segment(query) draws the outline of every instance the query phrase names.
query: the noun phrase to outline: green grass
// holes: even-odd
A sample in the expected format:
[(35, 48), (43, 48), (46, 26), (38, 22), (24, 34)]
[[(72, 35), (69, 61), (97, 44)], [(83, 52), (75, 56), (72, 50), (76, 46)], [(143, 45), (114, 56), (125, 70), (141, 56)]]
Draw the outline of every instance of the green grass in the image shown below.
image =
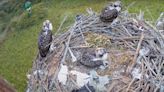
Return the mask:
[[(13, 19), (14, 21), (12, 25), (14, 31), (10, 32), (7, 37), (7, 38), (0, 47), (0, 75), (1, 75), (7, 79), (18, 91), (19, 92), (24, 92), (27, 85), (26, 80), (27, 82), (26, 75), (32, 66), (32, 63), (36, 56), (38, 50), (37, 47), (37, 42), (38, 34), (40, 31), (43, 20), (48, 19), (52, 21), (54, 28), (53, 33), (57, 30), (61, 22), (66, 15), (69, 17), (64, 25), (64, 28), (74, 22), (74, 18), (76, 14), (85, 13), (86, 8), (90, 7), (94, 10), (98, 12), (100, 12), (102, 7), (107, 3), (107, 0), (47, 0), (47, 2), (37, 4), (33, 5), (32, 17), (28, 18), (26, 13), (21, 14), (19, 18)], [(148, 0), (136, 0), (136, 4), (129, 8), (130, 13), (131, 12), (139, 12), (140, 10), (145, 11), (145, 15), (148, 20), (152, 17), (147, 13), (145, 6), (147, 6), (152, 14), (154, 20), (159, 16), (160, 12), (164, 11), (164, 1), (162, 0), (149, 0), (149, 3)], [(134, 0), (124, 0), (124, 5), (129, 5)]]
[(131, 3), (134, 2), (134, 5), (129, 8), (129, 12), (133, 12), (134, 14), (134, 12), (139, 13), (140, 11), (140, 10), (144, 12), (144, 16), (147, 20), (155, 22), (156, 20), (159, 16), (161, 12), (164, 12), (164, 0), (124, 0), (124, 5), (127, 6)]

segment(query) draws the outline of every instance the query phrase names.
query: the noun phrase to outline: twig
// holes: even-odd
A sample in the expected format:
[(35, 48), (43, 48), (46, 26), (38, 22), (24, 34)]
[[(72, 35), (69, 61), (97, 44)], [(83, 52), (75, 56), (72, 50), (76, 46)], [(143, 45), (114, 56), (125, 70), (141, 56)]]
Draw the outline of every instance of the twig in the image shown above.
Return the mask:
[(132, 36), (129, 32), (125, 27), (126, 26), (122, 25), (123, 29), (127, 32), (129, 36)]
[(84, 85), (87, 89), (89, 92), (92, 92), (87, 85)]
[[(126, 86), (122, 87), (115, 92), (119, 92), (127, 87), (129, 85), (124, 85)], [(109, 92), (111, 92), (110, 90)]]
[(78, 27), (79, 30), (85, 43), (87, 47), (87, 43), (88, 45), (87, 41), (85, 39), (85, 38), (81, 30), (81, 27)]
[(126, 90), (126, 92), (128, 92), (130, 87), (135, 80), (135, 78), (133, 78), (131, 82), (129, 84)]
[(71, 50), (70, 47), (68, 49), (72, 58), (72, 62), (73, 62), (77, 61), (77, 59)]
[(76, 49), (79, 48), (77, 49), (82, 48), (89, 48), (91, 46), (74, 46), (69, 48)]
[(54, 35), (56, 35), (61, 29), (61, 28), (66, 20), (67, 18), (67, 16), (65, 16), (58, 29)]
[(153, 70), (150, 65), (145, 56), (143, 56), (145, 61), (146, 62), (144, 62), (151, 72), (156, 76), (158, 75), (153, 71)]
[(66, 55), (67, 54), (69, 45), (73, 32), (76, 25), (76, 22), (74, 25), (70, 30), (70, 34), (68, 39), (68, 43), (67, 41), (66, 46), (63, 58), (62, 57), (61, 63), (64, 63)]
[(137, 57), (139, 53), (139, 51), (141, 47), (142, 42), (144, 38), (144, 34), (142, 32), (141, 37), (138, 43), (138, 44), (135, 55), (133, 59), (132, 64), (129, 68), (127, 72), (129, 72), (127, 73), (131, 72), (132, 69), (136, 63)]

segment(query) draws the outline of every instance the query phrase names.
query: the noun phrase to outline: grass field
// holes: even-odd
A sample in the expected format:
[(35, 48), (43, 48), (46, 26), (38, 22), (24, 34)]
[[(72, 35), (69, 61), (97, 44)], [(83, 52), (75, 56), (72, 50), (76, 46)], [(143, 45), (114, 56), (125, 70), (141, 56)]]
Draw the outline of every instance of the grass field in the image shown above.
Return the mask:
[[(48, 19), (52, 21), (54, 28), (53, 33), (57, 30), (63, 18), (64, 18), (67, 14), (68, 18), (64, 25), (65, 27), (73, 23), (74, 19), (74, 18), (76, 14), (85, 13), (86, 8), (90, 7), (94, 10), (98, 12), (100, 12), (102, 7), (110, 0), (48, 0), (45, 2), (33, 5), (32, 17), (28, 18), (26, 13), (21, 14), (19, 17), (15, 17), (12, 19), (13, 21), (12, 27), (13, 31), (9, 32), (7, 36), (7, 38), (0, 46), (0, 75), (7, 79), (18, 91), (18, 92), (22, 92), (25, 91), (25, 90), (27, 83), (26, 75), (32, 66), (32, 63), (36, 56), (38, 50), (37, 47), (37, 42), (38, 34), (40, 31), (43, 20)], [(131, 3), (134, 2), (136, 3), (133, 6), (129, 7), (129, 11), (132, 12), (139, 12), (140, 10), (145, 11), (145, 17), (150, 20), (155, 21), (161, 12), (164, 11), (164, 0), (135, 0), (137, 1), (131, 0), (124, 0), (123, 3), (126, 7)]]

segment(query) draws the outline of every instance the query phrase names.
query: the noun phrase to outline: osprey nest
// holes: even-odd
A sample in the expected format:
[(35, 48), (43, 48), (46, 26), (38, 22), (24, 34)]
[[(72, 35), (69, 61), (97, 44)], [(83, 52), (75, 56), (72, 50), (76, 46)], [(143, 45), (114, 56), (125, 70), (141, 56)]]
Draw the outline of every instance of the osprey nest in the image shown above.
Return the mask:
[(38, 55), (34, 62), (31, 70), (27, 76), (28, 80), (27, 92), (164, 92), (164, 33), (155, 26), (148, 21), (144, 20), (142, 11), (140, 14), (131, 14), (126, 11), (121, 11), (113, 22), (105, 22), (100, 20), (100, 14), (95, 12), (90, 9), (87, 9), (88, 14), (79, 15), (77, 19), (73, 25), (64, 33), (53, 36), (53, 40), (51, 43), (51, 49), (46, 57), (41, 57), (38, 53)]

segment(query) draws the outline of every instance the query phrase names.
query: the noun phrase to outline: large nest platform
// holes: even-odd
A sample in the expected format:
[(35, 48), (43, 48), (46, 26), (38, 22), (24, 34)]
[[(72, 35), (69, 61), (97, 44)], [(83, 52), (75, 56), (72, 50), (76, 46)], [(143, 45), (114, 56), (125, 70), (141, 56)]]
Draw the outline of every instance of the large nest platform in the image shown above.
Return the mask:
[[(111, 23), (105, 23), (100, 20), (99, 15), (90, 9), (87, 9), (88, 15), (81, 15), (80, 20), (75, 21), (75, 23), (65, 32), (59, 35), (55, 35), (51, 46), (53, 49), (45, 58), (41, 58), (38, 53), (38, 56), (34, 62), (31, 71), (28, 76), (28, 85), (27, 92), (164, 92), (164, 34), (160, 33), (155, 27), (143, 18), (143, 13), (138, 14), (130, 14), (126, 11), (122, 11), (115, 20)], [(91, 62), (83, 60), (83, 55), (87, 52), (91, 52), (97, 48), (105, 48), (108, 52), (108, 59), (107, 61), (108, 65), (106, 66), (98, 65), (101, 63)], [(84, 90), (86, 91), (79, 91)]]

